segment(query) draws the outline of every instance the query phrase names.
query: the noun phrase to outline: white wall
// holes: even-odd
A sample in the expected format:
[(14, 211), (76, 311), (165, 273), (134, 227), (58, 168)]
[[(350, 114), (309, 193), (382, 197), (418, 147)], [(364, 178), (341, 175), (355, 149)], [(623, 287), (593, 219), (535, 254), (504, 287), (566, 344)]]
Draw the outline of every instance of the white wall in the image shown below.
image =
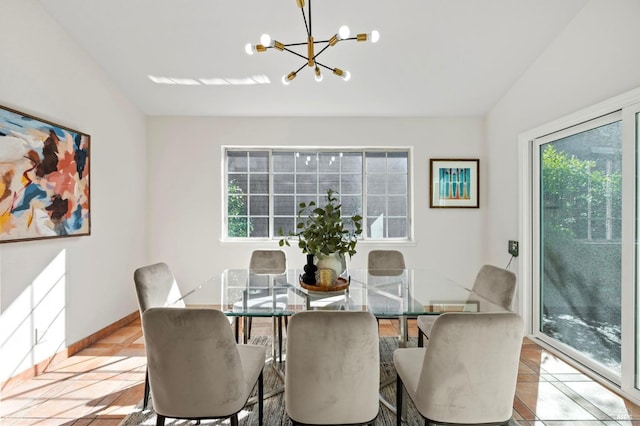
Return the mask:
[[(492, 110), (487, 118), (487, 145), (488, 171), (486, 175), (488, 188), (485, 232), (484, 237), (487, 262), (494, 262), (503, 258), (509, 239), (518, 239), (520, 222), (518, 208), (518, 134), (640, 86), (640, 56), (637, 51), (640, 40), (640, 2), (636, 0), (591, 0)], [(531, 254), (527, 247), (521, 247), (521, 257)]]
[[(479, 158), (484, 172), (482, 157), (484, 128), (483, 119), (361, 118), (218, 118), (196, 117), (154, 117), (148, 119), (149, 161), (149, 237), (150, 257), (152, 261), (165, 261), (171, 265), (183, 292), (218, 276), (226, 268), (247, 268), (250, 250), (257, 248), (277, 248), (277, 242), (253, 244), (221, 242), (221, 218), (222, 146), (377, 146), (398, 146), (413, 147), (413, 176), (415, 243), (402, 247), (409, 267), (432, 268), (443, 272), (452, 279), (468, 283), (472, 281), (483, 257), (483, 242), (478, 236), (487, 202), (481, 188), (481, 209), (429, 209), (428, 204), (428, 172), (429, 158)], [(368, 251), (377, 246), (361, 243), (351, 263), (352, 267), (365, 267)], [(306, 260), (296, 246), (288, 250), (289, 264), (302, 267)]]
[[(0, 244), (0, 293), (1, 297), (0, 340), (2, 347), (0, 382), (138, 309), (131, 280), (134, 268), (145, 261), (146, 177), (145, 119), (142, 113), (118, 91), (86, 53), (80, 49), (34, 0), (3, 0), (0, 30), (0, 104), (90, 134), (91, 236)], [(35, 327), (42, 339), (38, 344), (34, 343)]]

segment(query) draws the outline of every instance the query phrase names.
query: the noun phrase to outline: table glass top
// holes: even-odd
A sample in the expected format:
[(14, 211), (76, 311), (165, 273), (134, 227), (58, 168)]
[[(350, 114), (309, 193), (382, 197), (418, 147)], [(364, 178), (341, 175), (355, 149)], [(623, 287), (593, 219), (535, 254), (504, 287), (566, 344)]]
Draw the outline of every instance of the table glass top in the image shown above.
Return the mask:
[(221, 307), (226, 314), (232, 316), (269, 316), (290, 315), (296, 312), (312, 309), (351, 310), (361, 310), (368, 311), (379, 317), (413, 316), (456, 311), (478, 311), (478, 303), (470, 300), (470, 291), (439, 273), (431, 270), (421, 269), (409, 269), (390, 271), (371, 271), (364, 269), (348, 269), (341, 276), (350, 283), (344, 291), (313, 291), (301, 286), (300, 277), (305, 272), (301, 269), (291, 269), (282, 274), (256, 274), (246, 269), (230, 269), (223, 272), (221, 279)]

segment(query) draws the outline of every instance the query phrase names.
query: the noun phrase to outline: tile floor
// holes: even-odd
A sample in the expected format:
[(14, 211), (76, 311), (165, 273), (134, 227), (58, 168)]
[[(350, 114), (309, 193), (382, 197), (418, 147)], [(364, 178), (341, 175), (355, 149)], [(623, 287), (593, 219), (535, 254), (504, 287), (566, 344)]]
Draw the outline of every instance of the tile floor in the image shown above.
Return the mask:
[[(101, 426), (118, 425), (143, 397), (145, 366), (145, 355), (140, 323), (138, 319), (66, 360), (50, 366), (45, 373), (30, 380), (3, 387), (0, 405), (0, 424), (5, 425), (84, 425)], [(523, 425), (557, 426), (564, 425), (640, 425), (640, 408), (591, 380), (531, 341), (525, 340), (522, 350), (519, 376), (514, 407), (514, 417)], [(388, 336), (397, 335), (396, 322), (381, 320), (379, 334)], [(252, 335), (271, 334), (270, 321), (254, 321)], [(410, 329), (410, 334), (415, 337), (416, 329)]]

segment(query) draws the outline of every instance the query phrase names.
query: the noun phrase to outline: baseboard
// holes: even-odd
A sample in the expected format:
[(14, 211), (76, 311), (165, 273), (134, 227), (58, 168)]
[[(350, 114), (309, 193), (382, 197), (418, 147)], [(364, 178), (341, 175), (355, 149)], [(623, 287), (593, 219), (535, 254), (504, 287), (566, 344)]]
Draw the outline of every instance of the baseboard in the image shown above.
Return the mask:
[(135, 311), (121, 319), (72, 344), (53, 355), (2, 382), (0, 388), (4, 389), (31, 379), (45, 372), (50, 365), (59, 362), (68, 358), (87, 347), (88, 347), (119, 329), (140, 318), (139, 311)]

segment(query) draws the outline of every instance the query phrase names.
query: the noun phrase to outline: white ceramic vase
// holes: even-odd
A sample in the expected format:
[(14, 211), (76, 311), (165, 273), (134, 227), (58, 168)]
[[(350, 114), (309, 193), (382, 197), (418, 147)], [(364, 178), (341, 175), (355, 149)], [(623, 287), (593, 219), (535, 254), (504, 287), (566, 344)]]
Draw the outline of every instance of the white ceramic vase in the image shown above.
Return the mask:
[(316, 265), (318, 269), (324, 268), (333, 269), (336, 273), (336, 277), (340, 277), (344, 271), (345, 267), (344, 256), (336, 252), (325, 255), (316, 255)]

